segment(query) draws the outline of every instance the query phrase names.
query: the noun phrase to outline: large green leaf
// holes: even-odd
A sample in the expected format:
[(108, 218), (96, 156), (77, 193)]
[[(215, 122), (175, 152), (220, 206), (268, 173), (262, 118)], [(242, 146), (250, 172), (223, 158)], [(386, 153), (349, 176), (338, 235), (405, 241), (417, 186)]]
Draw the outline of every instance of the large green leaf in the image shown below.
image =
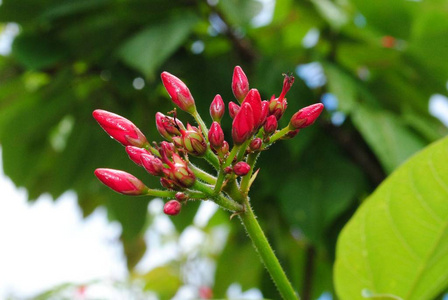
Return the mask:
[(362, 291), (377, 294), (395, 295), (407, 300), (417, 299), (419, 300), (432, 299), (448, 287), (448, 137), (433, 144), (412, 158), (395, 172), (366, 200), (343, 230), (338, 240), (335, 270), (335, 282), (337, 293), (341, 299), (364, 299), (361, 295)]
[(141, 72), (146, 76), (151, 76), (158, 67), (183, 43), (190, 33), (193, 26), (197, 23), (198, 19), (194, 14), (185, 13), (185, 14), (169, 21), (150, 25), (150, 26), (137, 34), (126, 42), (119, 50), (118, 54), (121, 59), (131, 67)]

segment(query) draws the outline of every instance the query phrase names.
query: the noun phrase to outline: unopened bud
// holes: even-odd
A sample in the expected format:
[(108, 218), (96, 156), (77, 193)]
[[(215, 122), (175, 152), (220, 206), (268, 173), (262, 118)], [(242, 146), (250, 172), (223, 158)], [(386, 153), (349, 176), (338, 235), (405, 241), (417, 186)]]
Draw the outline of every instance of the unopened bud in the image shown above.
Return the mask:
[(172, 141), (172, 137), (181, 135), (181, 130), (185, 130), (185, 127), (181, 121), (177, 119), (167, 116), (157, 111), (156, 116), (156, 127), (161, 136), (165, 138), (166, 140), (171, 141)]
[(322, 111), (324, 107), (325, 106), (321, 103), (317, 103), (306, 107), (301, 109), (293, 115), (290, 121), (289, 126), (291, 130), (300, 129), (307, 127), (314, 123)]
[(188, 153), (193, 155), (196, 156), (200, 156), (204, 155), (207, 149), (207, 145), (203, 136), (200, 130), (196, 127), (190, 126), (188, 123), (186, 131), (182, 131), (182, 143), (184, 148)]
[(251, 89), (247, 94), (242, 104), (247, 103), (251, 106), (254, 120), (254, 130), (258, 129), (260, 126), (262, 122), (262, 105), (261, 98), (260, 94), (257, 89)]
[(278, 125), (277, 118), (273, 115), (272, 115), (268, 117), (264, 125), (264, 130), (266, 134), (270, 135), (274, 133), (277, 129)]
[(278, 99), (279, 101), (283, 101), (283, 100), (287, 93), (290, 89), (294, 82), (294, 77), (291, 72), (290, 74), (283, 74), (284, 78), (283, 84), (282, 91)]
[(220, 122), (225, 112), (225, 105), (222, 98), (219, 94), (217, 94), (211, 104), (210, 109), (210, 114), (213, 121)]
[(249, 91), (249, 83), (247, 77), (240, 66), (235, 66), (234, 71), (232, 79), (232, 90), (234, 95), (237, 100), (241, 103)]
[(295, 129), (297, 130), (292, 130), (285, 134), (281, 139), (285, 140), (294, 138), (298, 133), (299, 133), (300, 129)]
[(175, 195), (175, 198), (179, 201), (184, 201), (188, 199), (188, 197), (185, 193), (181, 192), (177, 192)]
[(162, 81), (173, 102), (181, 109), (189, 113), (194, 113), (196, 110), (194, 99), (185, 83), (175, 76), (167, 72), (163, 72), (161, 75)]
[(158, 158), (150, 154), (145, 154), (141, 155), (141, 161), (143, 166), (147, 172), (154, 176), (159, 176), (163, 175), (163, 165), (162, 161)]
[(106, 133), (108, 133), (111, 137), (119, 142), (125, 146), (134, 146), (143, 148), (149, 144), (146, 138), (143, 134), (132, 122), (125, 118), (116, 114), (104, 110), (98, 109), (93, 112), (93, 116)]
[(119, 193), (127, 195), (143, 195), (147, 193), (148, 188), (138, 179), (134, 176), (126, 172), (112, 169), (101, 168), (95, 170), (94, 174), (101, 182), (113, 190)]
[(185, 188), (191, 187), (195, 182), (196, 178), (194, 174), (190, 169), (187, 164), (187, 162), (182, 159), (177, 153), (174, 153), (172, 157), (173, 161), (172, 163), (168, 161), (167, 162), (169, 165), (169, 169), (163, 169), (164, 174), (167, 179), (171, 180), (178, 186)]
[(238, 112), (239, 112), (240, 108), (240, 106), (235, 103), (231, 101), (232, 102), (229, 102), (228, 106), (229, 110), (229, 114), (232, 119), (234, 119)]
[(171, 158), (173, 154), (176, 151), (173, 143), (165, 142), (167, 141), (162, 141), (160, 144), (160, 151), (161, 151), (169, 158)]
[(216, 150), (222, 148), (224, 140), (224, 134), (222, 129), (219, 123), (215, 121), (212, 124), (209, 131), (208, 136), (211, 147)]
[(177, 183), (172, 180), (168, 179), (164, 177), (163, 176), (160, 180), (160, 184), (164, 187), (168, 189), (174, 190), (178, 190), (182, 188)]
[(269, 103), (269, 114), (275, 116), (278, 121), (283, 115), (286, 110), (287, 106), (287, 102), (286, 99), (283, 99), (283, 101), (279, 101), (279, 100), (272, 97)]
[(165, 214), (173, 216), (179, 214), (182, 206), (180, 202), (176, 200), (171, 200), (164, 204), (164, 210), (163, 210)]
[(261, 138), (256, 138), (252, 140), (249, 145), (250, 150), (255, 152), (256, 151), (260, 150), (262, 145), (262, 141)]
[(241, 162), (243, 161), (236, 163), (233, 168), (233, 172), (234, 171), (236, 175), (240, 176), (244, 176), (248, 174), (251, 168), (250, 165), (245, 162)]
[(251, 136), (253, 132), (255, 127), (253, 114), (252, 109), (249, 103), (243, 103), (238, 113), (235, 117), (232, 124), (232, 137), (235, 145), (240, 145), (244, 143)]
[(225, 141), (224, 140), (223, 145), (221, 149), (221, 153), (223, 154), (227, 154), (229, 151), (230, 150), (229, 145), (227, 141)]
[(146, 154), (150, 154), (149, 151), (144, 148), (141, 148), (133, 146), (126, 146), (126, 151), (130, 159), (136, 164), (140, 166), (142, 166), (141, 157), (141, 155)]
[(224, 173), (227, 174), (231, 174), (233, 172), (233, 168), (229, 166), (230, 167), (225, 167), (224, 169)]

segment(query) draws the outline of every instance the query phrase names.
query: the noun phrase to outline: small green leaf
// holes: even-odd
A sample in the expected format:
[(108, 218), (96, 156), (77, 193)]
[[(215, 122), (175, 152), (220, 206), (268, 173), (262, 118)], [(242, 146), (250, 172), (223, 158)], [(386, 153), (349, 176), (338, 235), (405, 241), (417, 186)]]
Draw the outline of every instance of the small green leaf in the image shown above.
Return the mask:
[(431, 145), (416, 155), (394, 172), (363, 204), (342, 231), (338, 241), (335, 269), (335, 284), (338, 295), (341, 299), (364, 299), (361, 292), (366, 289), (375, 294), (395, 295), (407, 300), (417, 299), (421, 300), (434, 298), (448, 287), (448, 187), (448, 137)]
[(356, 98), (357, 94), (356, 87), (356, 81), (350, 75), (343, 71), (340, 67), (330, 64), (324, 64), (325, 72), (328, 78), (328, 88), (329, 92), (333, 94), (337, 97), (338, 101), (338, 110), (345, 112), (350, 112), (352, 108), (356, 103)]
[(163, 267), (158, 267), (150, 271), (141, 277), (145, 282), (145, 286), (144, 289), (152, 291), (158, 294), (161, 299), (171, 299), (175, 295), (177, 291), (180, 287), (182, 283), (178, 273), (173, 270), (173, 267), (167, 266), (161, 266)]
[(190, 33), (194, 25), (199, 21), (195, 14), (186, 13), (181, 16), (166, 22), (154, 24), (151, 25), (131, 38), (119, 49), (118, 54), (123, 61), (131, 67), (141, 72), (147, 77), (151, 76), (162, 63), (175, 51), (181, 46)]

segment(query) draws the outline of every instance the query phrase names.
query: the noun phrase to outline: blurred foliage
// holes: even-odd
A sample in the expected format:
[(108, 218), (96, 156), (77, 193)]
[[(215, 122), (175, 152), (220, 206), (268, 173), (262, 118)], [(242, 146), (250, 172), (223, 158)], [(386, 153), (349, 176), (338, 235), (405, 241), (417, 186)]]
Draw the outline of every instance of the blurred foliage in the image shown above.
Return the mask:
[[(200, 112), (207, 117), (209, 104), (217, 92), (227, 101), (233, 100), (230, 86), (233, 67), (240, 64), (248, 76), (251, 87), (258, 88), (265, 99), (280, 92), (283, 72), (297, 71), (299, 77), (288, 95), (289, 107), (283, 125), (294, 112), (329, 95), (337, 97), (337, 107), (329, 106), (317, 125), (300, 133), (295, 139), (277, 144), (259, 159), (261, 171), (252, 189), (252, 202), (261, 222), (295, 286), (303, 292), (303, 299), (315, 299), (325, 291), (333, 292), (332, 275), (336, 239), (341, 229), (365, 197), (390, 173), (411, 155), (429, 143), (447, 134), (447, 128), (428, 113), (428, 98), (435, 93), (445, 95), (448, 70), (448, 1), (352, 0), (273, 1), (273, 15), (262, 24), (256, 22), (260, 12), (269, 8), (254, 0), (218, 0), (216, 5), (194, 0), (3, 0), (0, 9), (0, 23), (18, 23), (20, 32), (13, 42), (11, 55), (0, 57), (0, 138), (5, 172), (18, 186), (27, 188), (30, 202), (49, 192), (55, 199), (68, 189), (76, 191), (80, 207), (86, 217), (99, 206), (106, 206), (111, 220), (118, 220), (123, 227), (122, 239), (129, 267), (134, 267), (147, 248), (142, 237), (146, 228), (148, 199), (131, 199), (111, 192), (93, 177), (94, 168), (101, 167), (122, 169), (134, 174), (150, 186), (159, 186), (158, 181), (146, 174), (129, 160), (122, 147), (107, 137), (90, 115), (94, 109), (101, 108), (123, 115), (139, 126), (149, 139), (161, 140), (155, 128), (154, 116), (157, 111), (166, 112), (173, 109), (157, 75), (166, 69), (186, 82), (195, 97)], [(259, 287), (265, 297), (277, 298), (274, 286), (269, 282), (238, 222), (227, 221), (231, 226), (231, 235), (221, 257), (217, 260), (215, 297), (223, 297), (229, 283), (239, 281), (244, 288)], [(182, 231), (192, 222), (197, 206), (193, 205), (174, 220), (177, 230)], [(162, 267), (147, 274), (150, 279), (172, 271), (169, 267)], [(172, 280), (172, 290), (160, 290), (167, 298), (181, 284)], [(134, 79), (144, 78), (144, 88), (133, 88)], [(229, 137), (230, 119), (227, 115), (222, 121)], [(151, 282), (147, 288), (163, 283)]]

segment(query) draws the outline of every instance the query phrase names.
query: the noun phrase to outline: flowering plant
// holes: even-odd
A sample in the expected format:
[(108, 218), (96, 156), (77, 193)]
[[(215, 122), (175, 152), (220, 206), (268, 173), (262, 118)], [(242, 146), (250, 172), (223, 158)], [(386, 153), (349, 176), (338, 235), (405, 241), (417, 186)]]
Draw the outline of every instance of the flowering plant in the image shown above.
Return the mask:
[[(206, 125), (196, 108), (194, 99), (187, 86), (177, 77), (165, 71), (161, 76), (164, 85), (173, 102), (177, 107), (193, 116), (198, 126), (184, 125), (177, 117), (176, 110), (170, 111), (171, 116), (157, 112), (156, 117), (157, 130), (166, 141), (150, 144), (142, 132), (130, 121), (116, 114), (98, 109), (93, 112), (94, 117), (102, 128), (113, 138), (125, 146), (130, 159), (152, 175), (160, 177), (160, 184), (165, 189), (155, 189), (147, 187), (144, 183), (132, 175), (123, 171), (110, 169), (96, 169), (95, 174), (99, 180), (115, 191), (127, 195), (153, 196), (169, 199), (164, 206), (164, 213), (173, 216), (181, 213), (181, 208), (187, 201), (200, 200), (210, 200), (232, 213), (231, 218), (238, 216), (241, 221), (283, 298), (288, 299), (299, 299), (287, 278), (257, 221), (250, 204), (249, 190), (259, 171), (254, 171), (256, 161), (259, 155), (280, 139), (290, 139), (297, 135), (300, 130), (313, 124), (324, 108), (321, 103), (311, 105), (301, 109), (294, 114), (286, 127), (278, 130), (278, 121), (283, 115), (287, 107), (286, 95), (294, 82), (294, 76), (285, 74), (282, 91), (278, 97), (272, 96), (270, 100), (263, 100), (257, 89), (249, 89), (249, 82), (243, 70), (238, 65), (234, 70), (232, 81), (232, 91), (239, 104), (232, 102), (228, 103), (229, 113), (233, 120), (231, 136), (234, 145), (230, 148), (220, 124), (225, 111), (225, 105), (221, 96), (216, 95), (210, 106), (210, 115), (213, 121), (210, 127)], [(190, 161), (190, 157), (204, 158), (213, 166), (218, 174), (210, 174), (199, 168)]]

